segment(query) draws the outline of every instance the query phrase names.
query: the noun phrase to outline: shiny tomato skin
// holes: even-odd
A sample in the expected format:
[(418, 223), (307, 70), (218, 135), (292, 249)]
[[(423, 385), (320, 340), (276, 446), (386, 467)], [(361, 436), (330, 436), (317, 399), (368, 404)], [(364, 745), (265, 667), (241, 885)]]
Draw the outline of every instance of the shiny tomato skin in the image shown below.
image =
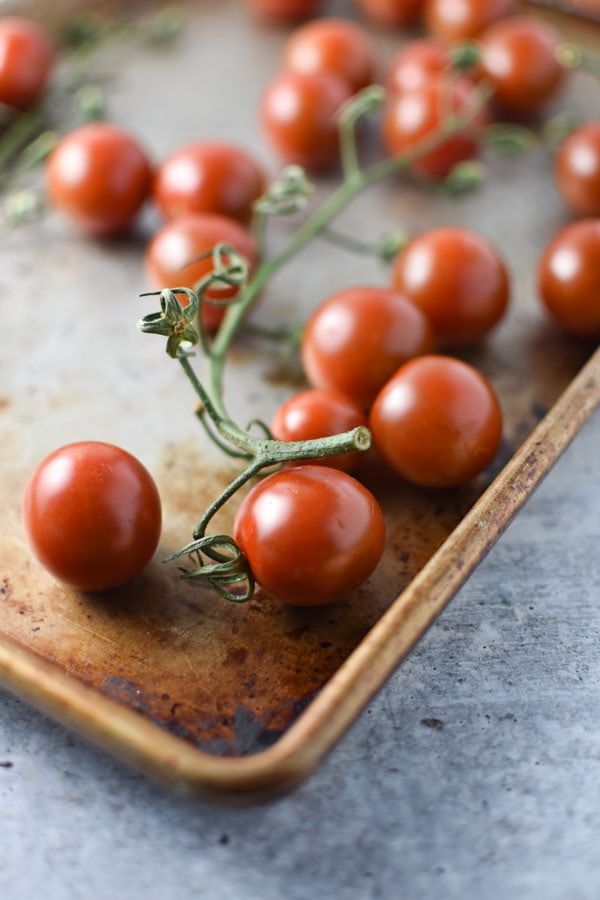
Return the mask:
[(153, 197), (162, 215), (168, 220), (192, 213), (216, 213), (246, 223), (251, 219), (253, 202), (265, 191), (266, 177), (261, 167), (245, 149), (229, 143), (210, 141), (197, 141), (180, 148), (168, 157), (156, 170), (153, 188)]
[(22, 512), (25, 531), (33, 553), (44, 567), (60, 581), (79, 590), (94, 592), (120, 587), (135, 578), (151, 559), (157, 547), (161, 530), (161, 504), (157, 488), (147, 469), (131, 454), (121, 448), (102, 442), (84, 441), (60, 447), (43, 460), (30, 476), (23, 495)]
[(424, 18), (428, 31), (449, 41), (458, 41), (475, 38), (489, 25), (509, 15), (515, 10), (516, 0), (425, 0), (424, 11)]
[(252, 12), (273, 22), (292, 23), (316, 15), (323, 6), (324, 0), (245, 0), (245, 4)]
[[(281, 405), (273, 417), (270, 430), (275, 439), (288, 442), (313, 439), (330, 436), (351, 430), (359, 426), (367, 427), (367, 419), (361, 409), (347, 397), (334, 391), (311, 389), (292, 396)], [(354, 470), (364, 454), (360, 451), (321, 458), (310, 462), (334, 467), (350, 473)], [(293, 465), (306, 464), (302, 462)]]
[(375, 82), (377, 78), (378, 60), (378, 50), (375, 42), (367, 30), (349, 20), (334, 18), (323, 18), (314, 20), (298, 27), (290, 36), (284, 48), (282, 58), (282, 68), (286, 71), (302, 74), (327, 73), (334, 75), (346, 82), (352, 94)]
[(0, 21), (0, 102), (16, 109), (27, 110), (43, 98), (49, 84), (55, 64), (55, 49), (48, 35), (32, 20), (16, 16), (1, 16)]
[(575, 214), (581, 216), (600, 216), (600, 120), (586, 123), (575, 130), (561, 143), (556, 156), (555, 165), (555, 183), (566, 206)]
[(510, 300), (510, 279), (506, 265), (494, 245), (480, 234), (465, 228), (449, 227), (429, 230), (414, 238), (397, 256), (392, 266), (392, 287), (403, 294), (426, 315), (432, 327), (438, 347), (448, 347), (470, 344), (484, 338), (501, 320), (505, 314)]
[[(466, 77), (451, 79), (443, 77), (432, 77), (419, 88), (389, 96), (382, 120), (382, 136), (384, 145), (391, 156), (401, 155), (410, 151), (440, 127), (444, 109), (450, 106), (456, 113), (462, 109), (473, 89), (473, 83)], [(469, 128), (451, 135), (436, 148), (426, 153), (413, 163), (411, 167), (414, 172), (432, 179), (442, 179), (459, 163), (475, 157), (478, 151), (481, 127), (488, 119), (483, 110), (477, 116)]]
[[(179, 287), (194, 287), (200, 279), (209, 274), (212, 268), (212, 257), (197, 258), (221, 242), (230, 244), (249, 262), (251, 271), (256, 262), (256, 248), (254, 239), (248, 229), (240, 223), (227, 217), (206, 213), (196, 213), (178, 218), (164, 224), (155, 234), (148, 244), (145, 254), (145, 268), (150, 285), (156, 289)], [(216, 331), (224, 316), (226, 309), (226, 302), (216, 304), (206, 302), (202, 306), (202, 319), (205, 329), (210, 333)], [(211, 287), (206, 296), (217, 301), (228, 301), (239, 295), (239, 289), (233, 286), (219, 290)], [(184, 295), (178, 295), (182, 305), (186, 305)]]
[(410, 40), (403, 43), (393, 56), (388, 69), (386, 82), (391, 91), (399, 93), (421, 89), (432, 78), (438, 78), (448, 71), (449, 66), (448, 55), (448, 46), (444, 41), (430, 37), (423, 37)]
[(346, 83), (334, 74), (324, 72), (306, 73), (284, 72), (277, 75), (268, 85), (261, 100), (260, 110), (261, 126), (268, 143), (283, 162), (296, 164), (311, 170), (323, 170), (333, 167), (339, 160), (338, 114), (341, 106), (351, 95)]
[(518, 119), (537, 115), (550, 100), (554, 98), (564, 82), (566, 71), (558, 60), (556, 51), (563, 38), (560, 32), (549, 22), (526, 16), (511, 16), (494, 23), (480, 35), (482, 76), (492, 85), (494, 103), (500, 115), (511, 116)]
[(414, 26), (419, 22), (423, 7), (423, 0), (356, 0), (356, 4), (367, 20), (381, 26), (404, 27)]
[(121, 128), (105, 122), (92, 122), (75, 129), (63, 136), (46, 162), (46, 183), (50, 201), (90, 235), (107, 236), (122, 232), (130, 227), (151, 190), (152, 172), (147, 155), (134, 138)]
[(502, 413), (496, 396), (487, 379), (471, 366), (455, 358), (443, 356), (423, 356), (404, 365), (388, 382), (375, 400), (369, 419), (375, 447), (390, 467), (408, 481), (424, 487), (437, 488), (455, 487), (473, 479), (492, 462), (499, 448), (502, 436)]
[(370, 492), (350, 475), (333, 468), (319, 465), (306, 465), (284, 469), (263, 479), (254, 486), (242, 502), (234, 521), (234, 539), (247, 557), (257, 583), (273, 598), (285, 604), (300, 606), (322, 606), (344, 599), (363, 584), (377, 566), (384, 548), (385, 526), (380, 507)]
[(361, 409), (368, 409), (378, 392), (399, 366), (409, 359), (433, 351), (433, 336), (431, 327), (425, 315), (399, 292), (387, 288), (361, 286), (342, 290), (331, 295), (319, 305), (310, 317), (305, 328), (301, 349), (302, 364), (308, 381), (313, 387), (338, 392), (348, 397)]
[(600, 218), (582, 219), (560, 230), (547, 245), (538, 263), (538, 291), (543, 307), (559, 327), (566, 332), (581, 337), (600, 337)]

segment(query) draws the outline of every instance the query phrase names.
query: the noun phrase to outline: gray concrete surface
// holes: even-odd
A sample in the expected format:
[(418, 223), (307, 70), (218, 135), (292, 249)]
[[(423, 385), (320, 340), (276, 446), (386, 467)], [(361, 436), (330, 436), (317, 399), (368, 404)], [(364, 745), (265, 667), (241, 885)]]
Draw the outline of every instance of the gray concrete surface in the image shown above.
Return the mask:
[(598, 717), (600, 605), (600, 489), (597, 466), (600, 418), (594, 417), (449, 608), (316, 773), (293, 794), (267, 805), (238, 809), (179, 800), (95, 750), (9, 695), (0, 693), (0, 808), (3, 814), (0, 847), (0, 896), (5, 900), (89, 900), (204, 898), (212, 900), (309, 900), (314, 897), (445, 900), (594, 900), (600, 895), (600, 726)]

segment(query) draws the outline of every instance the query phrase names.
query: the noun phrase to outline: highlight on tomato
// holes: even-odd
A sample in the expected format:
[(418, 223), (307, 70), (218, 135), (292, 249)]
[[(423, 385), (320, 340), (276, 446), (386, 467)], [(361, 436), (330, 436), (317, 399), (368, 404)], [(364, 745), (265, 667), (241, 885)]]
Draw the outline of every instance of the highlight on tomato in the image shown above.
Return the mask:
[(48, 34), (33, 20), (17, 16), (0, 16), (0, 103), (19, 110), (27, 110), (43, 98), (49, 86), (54, 69), (56, 55), (54, 46)]
[(432, 327), (438, 347), (446, 347), (470, 344), (484, 338), (499, 324), (507, 310), (510, 298), (510, 279), (507, 267), (497, 248), (485, 237), (469, 229), (457, 227), (431, 229), (414, 238), (396, 257), (392, 266), (392, 287), (403, 294), (426, 315)]
[(376, 42), (369, 32), (358, 24), (347, 19), (333, 18), (321, 18), (309, 22), (295, 29), (284, 46), (282, 57), (282, 68), (286, 71), (306, 75), (325, 72), (341, 78), (348, 86), (352, 94), (377, 81), (379, 54)]
[(562, 141), (557, 151), (554, 172), (556, 185), (565, 204), (574, 214), (582, 216), (600, 216), (600, 120), (594, 120), (581, 125)]
[[(294, 395), (285, 401), (277, 410), (271, 422), (270, 429), (274, 439), (287, 442), (309, 440), (340, 434), (360, 426), (367, 427), (367, 420), (365, 414), (352, 400), (340, 393), (329, 390), (309, 389)], [(334, 467), (350, 473), (355, 469), (363, 455), (362, 450), (351, 453), (323, 457), (311, 462)], [(290, 463), (296, 465), (305, 463)]]
[(282, 603), (300, 606), (321, 606), (347, 598), (367, 580), (378, 564), (384, 550), (385, 526), (380, 506), (370, 492), (350, 475), (334, 468), (318, 465), (305, 465), (286, 468), (259, 481), (244, 498), (235, 516), (233, 532), (235, 541), (246, 556), (256, 580), (266, 593)]
[(179, 148), (157, 167), (153, 187), (153, 198), (163, 216), (168, 220), (192, 213), (216, 213), (247, 223), (251, 217), (255, 200), (265, 191), (266, 177), (262, 168), (250, 153), (243, 148), (230, 143), (214, 141), (196, 141)]
[(467, 363), (448, 356), (431, 355), (417, 358), (402, 366), (380, 392), (373, 405), (369, 421), (375, 447), (389, 466), (406, 480), (417, 485), (433, 488), (446, 488), (459, 486), (473, 479), (489, 466), (497, 454), (502, 438), (502, 414), (499, 402), (491, 385), (481, 373)]
[(538, 291), (543, 308), (563, 331), (581, 337), (597, 338), (600, 334), (600, 218), (588, 218), (574, 223), (560, 230), (547, 245), (540, 258), (537, 271)]
[[(156, 289), (183, 287), (195, 288), (198, 282), (212, 271), (213, 263), (210, 251), (219, 243), (229, 244), (248, 261), (251, 271), (256, 262), (256, 244), (249, 230), (239, 222), (224, 216), (206, 213), (197, 213), (178, 218), (164, 224), (154, 235), (148, 244), (145, 253), (145, 269), (150, 285)], [(209, 334), (216, 331), (225, 314), (227, 303), (238, 296), (241, 288), (234, 286), (225, 286), (221, 288), (213, 287), (207, 290), (206, 296), (211, 302), (202, 302), (201, 311), (202, 323)], [(185, 306), (186, 302), (184, 295), (178, 295), (179, 302)]]
[(122, 128), (106, 122), (91, 122), (69, 132), (61, 138), (47, 160), (45, 173), (48, 196), (52, 204), (90, 235), (109, 236), (123, 232), (131, 226), (150, 192), (152, 177), (151, 165), (146, 153), (136, 139)]
[(557, 49), (564, 40), (559, 30), (549, 22), (530, 16), (519, 15), (502, 19), (484, 30), (479, 38), (481, 49), (481, 68), (483, 76), (492, 86), (494, 93), (493, 100), (499, 114), (519, 118), (535, 116), (557, 95), (565, 80), (566, 70), (558, 60)]
[(487, 27), (493, 23), (506, 17), (515, 11), (516, 0), (424, 0), (424, 20), (429, 32), (444, 38), (448, 41), (458, 41), (475, 38)]
[[(446, 110), (458, 114), (464, 107), (474, 89), (472, 81), (464, 76), (449, 78), (441, 76), (430, 78), (418, 88), (389, 96), (382, 119), (382, 139), (387, 152), (393, 156), (404, 154), (412, 150), (440, 127)], [(467, 127), (449, 136), (436, 147), (423, 155), (410, 166), (412, 170), (422, 176), (433, 179), (441, 179), (448, 175), (456, 165), (477, 156), (483, 128), (488, 120), (487, 113), (482, 108)]]
[(445, 41), (428, 36), (409, 40), (403, 43), (395, 53), (388, 67), (386, 81), (388, 87), (392, 92), (402, 93), (423, 88), (431, 78), (439, 78), (449, 71), (448, 45)]
[(331, 72), (314, 72), (308, 73), (282, 72), (275, 76), (267, 86), (261, 99), (260, 110), (261, 127), (268, 143), (283, 162), (298, 164), (310, 170), (323, 170), (333, 166), (339, 162), (339, 142), (338, 117), (341, 106), (351, 96), (349, 87), (343, 79)]
[(310, 316), (304, 331), (301, 348), (302, 365), (309, 383), (316, 388), (335, 391), (346, 396), (362, 409), (368, 409), (378, 392), (401, 364), (416, 356), (432, 352), (434, 339), (432, 329), (426, 315), (398, 291), (387, 288), (368, 286), (360, 286), (341, 290), (327, 297)]
[(61, 447), (45, 458), (32, 473), (25, 487), (22, 503), (23, 524), (30, 547), (41, 564), (61, 582), (82, 591), (97, 592), (119, 587), (131, 581), (144, 569), (156, 550), (161, 532), (161, 503), (156, 485), (151, 475), (138, 459), (122, 448), (103, 442), (83, 441)]

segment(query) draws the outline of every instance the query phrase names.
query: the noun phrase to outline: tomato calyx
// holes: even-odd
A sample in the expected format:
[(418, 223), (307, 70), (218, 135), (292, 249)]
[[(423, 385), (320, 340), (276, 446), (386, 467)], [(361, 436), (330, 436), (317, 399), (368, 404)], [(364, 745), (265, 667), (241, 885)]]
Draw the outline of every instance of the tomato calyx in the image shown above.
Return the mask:
[[(167, 557), (164, 562), (172, 562), (186, 556), (196, 564), (191, 568), (179, 567), (182, 578), (186, 580), (202, 580), (214, 589), (225, 599), (231, 602), (240, 603), (248, 601), (253, 595), (255, 587), (254, 577), (247, 558), (232, 538), (222, 534), (214, 534), (196, 539)], [(203, 553), (207, 560), (203, 560)]]
[[(244, 285), (248, 281), (249, 262), (229, 244), (219, 243), (199, 258), (212, 257), (212, 270), (197, 282), (194, 289), (185, 287), (167, 288), (160, 291), (143, 292), (140, 296), (159, 296), (161, 312), (147, 314), (139, 320), (138, 327), (142, 332), (156, 334), (167, 337), (166, 353), (175, 359), (182, 353), (186, 352), (181, 345), (185, 343), (195, 345), (200, 341), (208, 352), (208, 338), (203, 327), (199, 312), (201, 304), (219, 305), (232, 302), (230, 298), (222, 301), (216, 297), (207, 295), (209, 289), (218, 290)], [(177, 294), (185, 296), (185, 303), (180, 300)]]

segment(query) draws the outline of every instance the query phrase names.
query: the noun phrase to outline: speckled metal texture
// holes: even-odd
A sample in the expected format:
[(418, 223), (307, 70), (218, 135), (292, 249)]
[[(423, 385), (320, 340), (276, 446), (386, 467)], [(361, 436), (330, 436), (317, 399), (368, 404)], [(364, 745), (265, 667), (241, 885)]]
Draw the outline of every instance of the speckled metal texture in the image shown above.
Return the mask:
[[(514, 286), (510, 314), (485, 345), (461, 355), (485, 371), (498, 391), (505, 415), (504, 443), (495, 466), (473, 484), (455, 491), (425, 491), (410, 487), (383, 470), (373, 455), (366, 458), (360, 476), (382, 501), (389, 536), (383, 561), (367, 584), (346, 601), (320, 610), (298, 610), (276, 604), (261, 592), (245, 606), (230, 605), (204, 587), (185, 583), (160, 559), (187, 541), (200, 514), (235, 469), (206, 443), (193, 417), (190, 387), (155, 337), (138, 334), (134, 323), (152, 304), (137, 297), (146, 287), (142, 261), (145, 241), (157, 223), (150, 211), (127, 241), (94, 243), (79, 236), (54, 212), (8, 235), (2, 245), (2, 308), (6, 340), (2, 355), (0, 474), (0, 678), (4, 684), (128, 761), (183, 789), (252, 793), (289, 787), (309, 772), (445, 606), (597, 404), (600, 397), (600, 360), (590, 344), (563, 337), (546, 320), (535, 298), (535, 264), (543, 245), (568, 218), (551, 186), (551, 154), (541, 151), (519, 160), (490, 162), (488, 183), (477, 194), (455, 200), (401, 180), (375, 187), (343, 213), (341, 229), (371, 239), (399, 225), (418, 231), (439, 224), (459, 223), (490, 236), (506, 257)], [(194, 137), (242, 141), (274, 174), (278, 167), (262, 140), (255, 113), (262, 88), (276, 67), (285, 32), (255, 23), (231, 2), (188, 5), (186, 28), (173, 49), (126, 44), (110, 44), (97, 62), (99, 75), (110, 70), (109, 115), (142, 138), (155, 160)], [(164, 501), (165, 526), (157, 558), (134, 583), (117, 591), (91, 597), (63, 588), (37, 565), (25, 544), (19, 513), (21, 491), (32, 466), (56, 446), (88, 437), (118, 443), (140, 457), (156, 478)], [(299, 322), (333, 289), (357, 283), (386, 283), (386, 271), (379, 265), (317, 241), (277, 277), (254, 314), (258, 322)], [(301, 382), (293, 360), (246, 336), (236, 346), (227, 375), (229, 406), (239, 420), (269, 416)], [(598, 87), (579, 77), (562, 102), (586, 111)], [(379, 33), (383, 53), (389, 56), (400, 39)], [(293, 222), (274, 228), (273, 243), (284, 241)], [(235, 501), (219, 517), (219, 528), (230, 527)], [(332, 187), (332, 177), (317, 182), (317, 201)]]

